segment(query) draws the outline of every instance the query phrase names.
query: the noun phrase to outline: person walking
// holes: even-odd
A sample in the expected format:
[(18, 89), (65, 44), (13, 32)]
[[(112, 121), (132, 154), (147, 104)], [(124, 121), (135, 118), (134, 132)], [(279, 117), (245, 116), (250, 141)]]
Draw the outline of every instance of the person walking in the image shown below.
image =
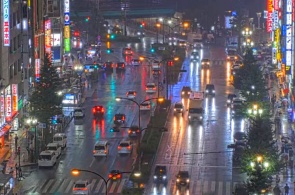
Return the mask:
[(274, 194), (275, 195), (281, 195), (281, 191), (279, 186), (277, 183), (273, 190)]
[(287, 183), (284, 188), (285, 191), (285, 195), (289, 195), (289, 187)]

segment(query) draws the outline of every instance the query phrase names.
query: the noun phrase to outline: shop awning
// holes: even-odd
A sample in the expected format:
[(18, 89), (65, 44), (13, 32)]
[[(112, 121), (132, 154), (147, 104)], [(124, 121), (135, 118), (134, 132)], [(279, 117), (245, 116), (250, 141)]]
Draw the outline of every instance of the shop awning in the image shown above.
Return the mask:
[(0, 128), (0, 137), (1, 137), (7, 133), (11, 128), (11, 125), (6, 124), (1, 130)]

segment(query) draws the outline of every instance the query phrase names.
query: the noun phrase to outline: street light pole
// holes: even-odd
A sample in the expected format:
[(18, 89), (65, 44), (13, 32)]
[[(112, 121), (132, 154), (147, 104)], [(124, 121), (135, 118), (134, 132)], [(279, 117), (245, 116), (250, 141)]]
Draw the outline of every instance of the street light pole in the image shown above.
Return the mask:
[[(108, 191), (107, 187), (108, 187), (107, 185), (111, 178), (106, 179), (98, 173), (97, 173), (93, 171), (81, 169), (72, 169), (71, 173), (75, 176), (77, 176), (81, 173), (79, 172), (84, 172), (91, 173), (97, 176), (103, 180), (105, 184), (106, 188), (106, 190), (105, 195), (108, 195)], [(121, 172), (118, 174), (128, 173), (132, 173), (130, 172)]]
[(34, 143), (35, 141), (34, 146), (35, 149), (34, 154), (35, 152), (34, 157), (35, 157), (34, 160), (36, 164), (37, 162), (37, 154), (38, 156), (37, 149), (37, 126), (38, 122), (36, 118), (31, 118), (27, 120), (27, 122), (29, 125), (33, 125), (35, 126), (34, 139)]

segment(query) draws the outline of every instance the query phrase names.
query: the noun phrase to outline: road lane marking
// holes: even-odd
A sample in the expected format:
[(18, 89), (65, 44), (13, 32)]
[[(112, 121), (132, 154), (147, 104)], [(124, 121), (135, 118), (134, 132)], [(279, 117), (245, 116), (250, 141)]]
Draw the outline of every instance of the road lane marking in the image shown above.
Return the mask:
[(63, 192), (64, 188), (65, 188), (67, 183), (68, 183), (69, 179), (64, 179), (58, 190), (58, 192)]
[(215, 192), (216, 184), (215, 180), (214, 182), (213, 180), (211, 183), (211, 192)]
[(222, 195), (223, 193), (223, 182), (219, 182), (218, 187), (218, 195)]
[(96, 182), (96, 179), (93, 179), (90, 185), (90, 190), (91, 192)]
[(95, 189), (95, 193), (99, 193), (99, 191), (103, 183), (103, 180), (100, 180)]
[(93, 156), (93, 160), (92, 160), (90, 165), (89, 166), (89, 167), (93, 167), (92, 166), (95, 161), (95, 158)]
[(117, 193), (121, 193), (123, 186), (126, 180), (127, 179), (123, 179), (120, 184), (117, 190)]
[(205, 193), (203, 192), (208, 192), (209, 182), (210, 181), (204, 181), (203, 184), (203, 191), (201, 192)]
[(231, 188), (230, 190), (231, 186), (231, 182), (226, 182), (226, 194), (231, 194)]
[(67, 187), (65, 191), (65, 193), (70, 193), (68, 192), (72, 189), (74, 182), (75, 181), (71, 180)]
[(38, 183), (39, 184), (35, 186), (37, 187), (33, 190), (31, 191), (34, 192), (38, 192), (40, 189), (41, 191), (41, 189), (46, 182), (48, 180), (44, 179), (46, 180), (42, 180)]
[(197, 180), (196, 191), (195, 189), (195, 194), (201, 194), (202, 188), (201, 190), (202, 186), (202, 181), (201, 180)]
[(116, 186), (118, 182), (117, 180), (116, 182), (112, 182), (111, 188), (109, 189), (108, 193), (113, 193)]
[(50, 179), (48, 183), (46, 185), (42, 192), (43, 193), (44, 193), (48, 192), (48, 188), (53, 184), (54, 180), (55, 179)]
[(51, 187), (50, 193), (54, 193), (58, 188), (61, 183), (61, 181), (60, 180), (56, 180), (52, 188)]

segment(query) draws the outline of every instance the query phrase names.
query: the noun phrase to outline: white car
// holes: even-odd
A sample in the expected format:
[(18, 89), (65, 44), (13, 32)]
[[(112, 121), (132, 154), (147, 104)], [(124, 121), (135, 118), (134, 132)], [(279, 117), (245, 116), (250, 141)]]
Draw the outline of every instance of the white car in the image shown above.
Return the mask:
[(129, 99), (134, 99), (136, 96), (136, 91), (132, 90), (131, 90), (126, 93), (126, 97)]
[(146, 88), (146, 93), (156, 93), (156, 87), (155, 83), (147, 83)]
[(46, 151), (51, 151), (55, 152), (55, 153), (57, 156), (58, 158), (61, 154), (61, 146), (57, 143), (49, 143), (46, 148), (48, 150)]
[(89, 185), (88, 181), (78, 180), (80, 181), (76, 181), (74, 184), (72, 192), (74, 194), (80, 194), (89, 195), (90, 193), (90, 183)]
[(145, 102), (141, 104), (140, 105), (140, 110), (143, 111), (147, 111), (151, 109), (151, 107), (150, 102)]
[(141, 63), (139, 59), (132, 59), (131, 64), (134, 66), (139, 66)]
[(123, 140), (119, 143), (118, 148), (118, 153), (121, 154), (128, 154), (132, 153), (132, 149), (133, 149), (131, 142), (128, 140)]

